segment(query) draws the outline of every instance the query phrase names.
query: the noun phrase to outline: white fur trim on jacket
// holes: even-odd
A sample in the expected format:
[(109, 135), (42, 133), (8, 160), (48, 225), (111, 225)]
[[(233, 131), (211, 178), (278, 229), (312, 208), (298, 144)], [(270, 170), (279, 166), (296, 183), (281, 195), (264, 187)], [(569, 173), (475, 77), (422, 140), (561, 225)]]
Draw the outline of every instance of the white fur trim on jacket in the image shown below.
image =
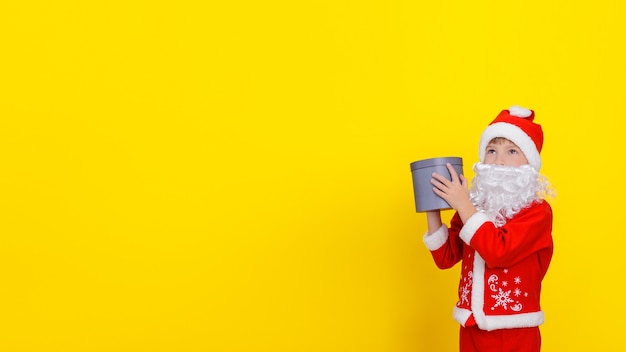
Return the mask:
[(446, 225), (442, 225), (439, 229), (432, 234), (428, 236), (428, 232), (424, 235), (423, 240), (427, 248), (431, 251), (437, 250), (446, 243), (449, 235), (448, 233), (448, 229)]
[(459, 237), (469, 246), (471, 240), (479, 228), (486, 222), (491, 221), (486, 214), (481, 212), (477, 212), (470, 217), (466, 222), (460, 232)]
[(457, 306), (454, 307), (453, 315), (454, 319), (464, 327), (466, 327), (466, 324), (472, 313), (471, 311), (463, 308), (460, 308)]

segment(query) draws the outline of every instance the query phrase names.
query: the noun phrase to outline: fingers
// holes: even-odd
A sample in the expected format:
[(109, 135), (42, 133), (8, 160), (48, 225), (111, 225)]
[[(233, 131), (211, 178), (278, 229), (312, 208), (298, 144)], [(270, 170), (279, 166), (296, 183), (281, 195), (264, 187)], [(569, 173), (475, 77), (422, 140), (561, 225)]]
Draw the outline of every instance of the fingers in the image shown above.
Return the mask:
[(438, 193), (446, 193), (450, 189), (457, 187), (454, 185), (460, 185), (466, 188), (468, 183), (463, 174), (459, 175), (451, 164), (447, 162), (446, 166), (450, 174), (450, 179), (440, 174), (433, 172), (431, 182), (435, 187), (434, 189), (435, 193), (441, 196), (442, 195)]
[[(464, 175), (459, 176), (456, 171), (450, 163), (447, 163), (446, 165), (451, 177), (450, 180), (446, 177), (435, 172), (432, 173), (432, 175), (433, 179), (446, 186), (452, 183), (456, 183), (463, 184)], [(462, 179), (459, 177), (463, 177)], [(433, 180), (430, 181), (433, 182)]]
[(437, 181), (441, 183), (451, 182), (447, 178), (442, 175), (439, 174), (435, 172), (433, 172), (432, 174), (433, 180), (432, 178), (431, 182), (436, 180)]
[(468, 181), (465, 177), (464, 175), (460, 175), (460, 178), (462, 186), (467, 187), (468, 183)]
[(451, 177), (451, 178), (453, 182), (459, 180), (460, 183), (462, 182), (459, 179), (459, 176), (453, 166), (449, 163), (446, 164), (448, 170), (449, 170)]
[(450, 186), (450, 182), (448, 179), (441, 175), (433, 172), (432, 177), (433, 177), (430, 182), (434, 187), (435, 185), (435, 190), (438, 191), (444, 188), (448, 188)]

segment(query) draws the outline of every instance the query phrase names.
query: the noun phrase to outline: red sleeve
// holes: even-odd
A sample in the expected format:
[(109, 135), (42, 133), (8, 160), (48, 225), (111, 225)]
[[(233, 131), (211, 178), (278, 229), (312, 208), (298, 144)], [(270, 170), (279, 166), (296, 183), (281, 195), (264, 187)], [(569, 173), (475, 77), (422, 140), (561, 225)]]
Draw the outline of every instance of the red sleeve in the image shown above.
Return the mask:
[[(446, 228), (445, 225), (432, 235), (425, 237), (425, 242), (431, 253), (435, 263), (440, 269), (447, 269), (452, 267), (463, 258), (463, 241), (459, 238), (459, 234), (462, 227), (462, 222), (456, 212), (451, 221), (450, 228)], [(426, 239), (431, 236), (431, 239)]]
[(550, 205), (545, 201), (535, 203), (530, 207), (521, 211), (500, 228), (496, 227), (493, 222), (486, 220), (484, 214), (478, 213), (472, 216), (466, 223), (461, 231), (460, 237), (466, 243), (475, 249), (490, 267), (509, 267), (531, 255), (545, 249), (551, 249), (553, 245), (552, 240), (552, 211)]

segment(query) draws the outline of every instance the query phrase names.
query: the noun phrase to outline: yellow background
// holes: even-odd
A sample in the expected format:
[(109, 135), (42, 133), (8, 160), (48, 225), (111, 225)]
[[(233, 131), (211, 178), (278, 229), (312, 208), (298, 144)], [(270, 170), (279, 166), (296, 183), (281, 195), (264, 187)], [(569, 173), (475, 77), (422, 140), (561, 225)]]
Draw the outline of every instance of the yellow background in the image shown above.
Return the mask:
[(553, 202), (556, 252), (544, 286), (544, 351), (622, 351), (626, 325), (623, 293), (625, 232), (621, 225), (625, 193), (622, 178), (625, 63), (624, 44), (626, 7), (622, 1), (351, 1), (339, 0), (299, 1), (3, 1), (0, 10), (0, 351), (456, 351), (458, 327), (452, 318), (459, 269), (437, 270), (422, 242), (426, 218), (414, 211), (409, 163), (426, 157), (463, 156), (468, 177), (476, 160), (479, 134), (500, 110), (515, 104), (533, 108), (546, 133), (542, 171), (560, 192)]

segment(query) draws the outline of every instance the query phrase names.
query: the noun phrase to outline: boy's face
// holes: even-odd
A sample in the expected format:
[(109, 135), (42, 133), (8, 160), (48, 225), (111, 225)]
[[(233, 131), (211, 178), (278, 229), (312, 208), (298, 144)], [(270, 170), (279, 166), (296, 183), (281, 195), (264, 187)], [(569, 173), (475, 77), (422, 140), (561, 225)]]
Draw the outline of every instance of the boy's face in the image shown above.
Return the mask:
[(528, 164), (528, 160), (517, 145), (507, 139), (500, 139), (491, 142), (486, 146), (484, 161), (485, 164), (490, 164), (515, 167)]

